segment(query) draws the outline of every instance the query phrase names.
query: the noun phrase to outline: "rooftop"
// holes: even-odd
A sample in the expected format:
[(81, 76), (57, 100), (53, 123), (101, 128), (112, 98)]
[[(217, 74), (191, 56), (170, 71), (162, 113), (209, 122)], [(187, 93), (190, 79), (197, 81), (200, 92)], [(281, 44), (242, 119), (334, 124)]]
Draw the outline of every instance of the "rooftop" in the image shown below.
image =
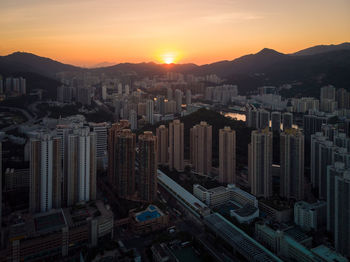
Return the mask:
[(205, 223), (224, 239), (231, 245), (235, 247), (239, 252), (246, 256), (246, 258), (262, 261), (276, 261), (283, 262), (275, 255), (240, 229), (231, 223), (219, 214), (215, 213), (205, 217)]
[(189, 204), (196, 210), (201, 209), (206, 209), (209, 207), (194, 196), (169, 177), (164, 174), (163, 172), (158, 169), (158, 179), (161, 183), (165, 184), (168, 187), (179, 196), (183, 199)]
[(328, 262), (348, 262), (348, 259), (347, 259), (335, 251), (323, 245), (321, 245), (311, 249), (312, 250), (310, 251), (318, 256), (322, 257), (322, 259)]

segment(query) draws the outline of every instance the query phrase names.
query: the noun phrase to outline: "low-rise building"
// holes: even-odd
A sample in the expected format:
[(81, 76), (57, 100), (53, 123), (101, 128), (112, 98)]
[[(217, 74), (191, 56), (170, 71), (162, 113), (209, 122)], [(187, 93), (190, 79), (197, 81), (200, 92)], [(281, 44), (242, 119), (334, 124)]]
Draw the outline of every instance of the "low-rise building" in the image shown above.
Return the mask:
[(300, 201), (294, 204), (294, 223), (299, 226), (305, 230), (310, 230), (312, 229), (317, 230), (321, 227), (326, 225), (327, 209), (327, 203), (324, 201), (320, 201), (313, 203), (308, 203), (304, 201)]
[(157, 206), (153, 205), (149, 205), (146, 209), (141, 211), (135, 212), (135, 210), (132, 210), (129, 215), (131, 224), (131, 226), (134, 232), (143, 234), (147, 233), (167, 227), (167, 226), (169, 222), (169, 218), (168, 214), (163, 213)]
[(5, 244), (5, 249), (1, 251), (0, 261), (30, 261), (45, 260), (49, 258), (58, 260), (63, 257), (67, 256), (69, 252), (80, 249), (87, 246), (96, 246), (100, 238), (113, 236), (113, 214), (111, 210), (100, 201), (86, 203), (81, 203), (70, 208), (54, 209), (44, 213), (34, 214), (15, 214), (9, 219), (12, 223), (3, 230), (8, 240)]

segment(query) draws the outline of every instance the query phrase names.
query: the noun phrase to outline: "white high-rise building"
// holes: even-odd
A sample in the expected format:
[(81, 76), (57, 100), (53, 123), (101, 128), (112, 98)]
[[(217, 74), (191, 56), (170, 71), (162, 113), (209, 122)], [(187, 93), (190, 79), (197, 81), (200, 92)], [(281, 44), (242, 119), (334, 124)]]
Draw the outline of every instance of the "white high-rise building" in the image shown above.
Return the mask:
[(29, 208), (32, 213), (48, 211), (53, 208), (61, 208), (61, 182), (62, 178), (61, 167), (61, 138), (55, 137), (48, 133), (40, 133), (37, 138), (32, 138), (30, 141), (30, 191)]
[(68, 135), (68, 173), (65, 174), (67, 181), (67, 205), (69, 206), (77, 202), (95, 200), (96, 198), (96, 133), (90, 132), (89, 127), (83, 127), (78, 129), (74, 129), (72, 134)]
[(107, 136), (108, 138), (107, 130), (109, 126), (106, 122), (102, 122), (104, 123), (91, 123), (90, 125), (92, 129), (92, 130), (96, 135), (96, 155), (97, 165), (99, 169), (104, 169), (106, 165), (107, 161)]
[(146, 104), (146, 119), (149, 123), (153, 125), (154, 123), (154, 101), (152, 100), (148, 100)]

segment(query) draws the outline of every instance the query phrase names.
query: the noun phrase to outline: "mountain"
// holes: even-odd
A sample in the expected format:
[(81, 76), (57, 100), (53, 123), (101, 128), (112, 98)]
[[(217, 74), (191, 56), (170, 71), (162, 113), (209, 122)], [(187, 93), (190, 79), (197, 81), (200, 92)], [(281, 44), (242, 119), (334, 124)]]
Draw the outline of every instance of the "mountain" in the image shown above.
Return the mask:
[(166, 73), (166, 72), (170, 71), (175, 72), (189, 72), (193, 70), (199, 66), (192, 64), (157, 64), (153, 62), (147, 63), (122, 63), (115, 65), (107, 67), (95, 68), (90, 70), (97, 72), (103, 72), (109, 74), (121, 72), (133, 72), (140, 76), (146, 76)]
[(344, 43), (339, 45), (317, 46), (302, 50), (293, 54), (284, 54), (271, 49), (265, 48), (255, 54), (251, 54), (240, 57), (231, 61), (226, 60), (200, 66), (193, 64), (169, 64), (171, 65), (152, 63), (123, 63), (111, 66), (102, 67), (89, 69), (85, 69), (65, 64), (46, 58), (41, 57), (31, 54), (18, 52), (7, 56), (0, 57), (0, 73), (5, 75), (12, 72), (31, 72), (52, 77), (57, 73), (63, 71), (77, 71), (81, 70), (93, 72), (109, 74), (113, 76), (127, 73), (131, 76), (137, 76), (142, 77), (163, 74), (167, 72), (177, 72), (187, 74), (201, 75), (214, 74), (226, 79), (226, 83), (230, 83), (237, 84), (241, 94), (246, 94), (256, 90), (257, 87), (264, 85), (273, 85), (278, 86), (286, 83), (295, 85), (290, 91), (289, 95), (307, 95), (318, 96), (320, 86), (328, 84), (332, 84), (339, 88), (350, 88), (350, 43)]
[(47, 58), (38, 56), (30, 53), (20, 52), (16, 52), (6, 56), (0, 56), (0, 72), (6, 73), (27, 72), (31, 72), (51, 77), (55, 75), (56, 73), (66, 71), (75, 71), (82, 70), (82, 68), (66, 64), (61, 63), (57, 61)]
[(346, 42), (341, 44), (335, 45), (319, 45), (301, 50), (297, 52), (292, 54), (293, 55), (297, 56), (308, 55), (312, 55), (329, 52), (333, 51), (346, 50), (350, 50), (350, 43), (348, 42)]

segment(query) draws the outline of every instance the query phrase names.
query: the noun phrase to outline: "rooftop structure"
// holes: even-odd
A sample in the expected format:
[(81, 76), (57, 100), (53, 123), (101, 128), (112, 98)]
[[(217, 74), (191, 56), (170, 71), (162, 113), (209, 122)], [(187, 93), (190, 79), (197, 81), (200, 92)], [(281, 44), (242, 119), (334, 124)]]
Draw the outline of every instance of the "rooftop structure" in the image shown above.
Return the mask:
[(158, 183), (168, 191), (176, 198), (181, 202), (183, 203), (185, 207), (198, 217), (201, 216), (206, 215), (210, 213), (208, 206), (201, 201), (197, 199), (197, 198), (182, 187), (169, 177), (164, 174), (163, 172), (158, 169)]
[(275, 255), (240, 229), (231, 223), (219, 214), (215, 213), (205, 217), (204, 220), (205, 224), (219, 237), (220, 237), (230, 245), (235, 251), (243, 256), (246, 260), (259, 262), (266, 261), (278, 261), (283, 262)]

